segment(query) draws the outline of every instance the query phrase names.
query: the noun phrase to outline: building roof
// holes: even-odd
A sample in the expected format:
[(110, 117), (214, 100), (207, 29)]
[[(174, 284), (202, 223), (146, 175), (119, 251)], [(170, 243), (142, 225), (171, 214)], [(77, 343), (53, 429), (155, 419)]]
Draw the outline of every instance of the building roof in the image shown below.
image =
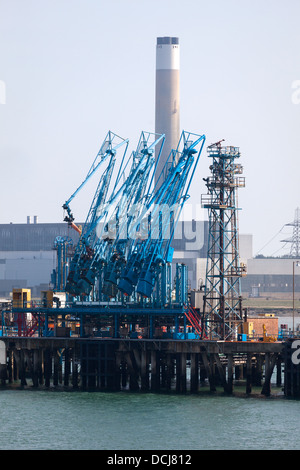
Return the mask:
[(78, 240), (78, 233), (69, 227), (67, 223), (38, 223), (36, 224), (0, 224), (0, 251), (49, 251), (53, 249), (56, 237), (58, 236), (63, 237), (70, 237), (73, 241), (74, 245)]

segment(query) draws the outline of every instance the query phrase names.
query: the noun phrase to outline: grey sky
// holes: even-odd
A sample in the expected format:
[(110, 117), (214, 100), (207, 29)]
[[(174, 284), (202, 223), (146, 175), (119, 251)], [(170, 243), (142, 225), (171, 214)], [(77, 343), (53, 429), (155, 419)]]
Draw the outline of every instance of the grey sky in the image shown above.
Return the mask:
[[(300, 2), (296, 0), (226, 0), (198, 1), (180, 0), (0, 0), (0, 82), (5, 84), (5, 104), (0, 104), (0, 156), (1, 160), (0, 223), (25, 223), (27, 215), (38, 215), (40, 222), (59, 222), (63, 220), (62, 204), (81, 183), (108, 130), (130, 139), (130, 151), (135, 149), (141, 130), (154, 132), (155, 62), (156, 36), (178, 36), (180, 41), (181, 69), (181, 129), (205, 135), (207, 145), (224, 138), (226, 144), (240, 147), (247, 187), (239, 191), (240, 218), (240, 232), (254, 234), (254, 255), (287, 223), (293, 220), (295, 209), (299, 205), (300, 105), (292, 102), (292, 84), (300, 78)], [(207, 192), (202, 178), (209, 175), (209, 160), (204, 151), (190, 193), (193, 204), (200, 204), (200, 194)], [(92, 183), (79, 196), (73, 207), (77, 220), (84, 220), (93, 194)], [(291, 228), (286, 228), (262, 253), (270, 255), (283, 245), (278, 241), (291, 233)]]

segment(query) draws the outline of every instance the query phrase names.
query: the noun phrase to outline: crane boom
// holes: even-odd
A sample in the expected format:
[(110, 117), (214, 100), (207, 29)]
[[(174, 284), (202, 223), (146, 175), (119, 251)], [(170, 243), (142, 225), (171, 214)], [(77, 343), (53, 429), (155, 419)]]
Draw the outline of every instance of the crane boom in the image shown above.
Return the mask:
[(115, 165), (117, 152), (122, 146), (124, 146), (117, 178), (111, 193), (112, 198), (119, 178), (119, 175), (123, 168), (124, 160), (128, 145), (128, 139), (124, 139), (109, 131), (106, 136), (94, 161), (85, 179), (63, 206), (64, 209), (67, 210), (67, 215), (64, 220), (75, 229), (74, 217), (71, 211), (69, 204), (91, 177), (102, 164), (106, 163), (106, 167), (103, 171), (95, 193), (84, 225), (80, 232), (80, 238), (75, 250), (75, 254), (71, 260), (69, 274), (66, 286), (66, 291), (73, 295), (77, 295), (76, 283), (80, 276), (80, 272), (83, 259), (89, 259), (92, 254), (91, 242), (96, 238), (96, 228), (101, 218), (98, 213), (104, 213), (104, 206), (108, 194)]
[[(176, 152), (171, 152), (163, 170), (161, 176), (166, 178), (162, 182), (158, 179), (153, 196), (145, 206), (144, 210), (140, 217), (140, 221), (144, 220), (147, 231), (146, 238), (138, 237), (132, 247), (131, 252), (127, 259), (127, 264), (120, 277), (118, 288), (126, 295), (131, 295), (136, 287), (137, 293), (150, 298), (155, 282), (156, 268), (172, 260), (172, 250), (170, 246), (174, 233), (175, 227), (184, 203), (189, 196), (187, 195), (205, 140), (205, 136), (199, 136), (183, 131)], [(196, 147), (200, 146), (196, 160), (194, 156), (197, 152)], [(189, 181), (188, 176), (192, 169)], [(139, 221), (136, 225), (138, 228)]]
[(125, 149), (124, 154), (126, 153), (129, 141), (128, 139), (123, 139), (109, 130), (93, 162), (84, 180), (63, 205), (63, 209), (67, 211), (67, 214), (63, 220), (67, 222), (71, 225), (75, 220), (70, 208), (70, 203), (85, 185), (102, 164), (106, 161), (108, 157), (115, 153), (121, 146), (125, 145)]
[[(118, 175), (112, 192), (108, 198), (108, 183), (111, 179), (115, 161), (114, 155), (111, 155), (108, 166), (102, 174), (88, 214), (72, 263), (66, 289), (74, 295), (89, 295), (94, 286), (96, 278), (104, 269), (111, 272), (117, 258), (120, 260), (126, 246), (127, 238), (127, 230), (133, 213), (132, 206), (141, 200), (149, 189), (154, 175), (150, 173), (155, 163), (154, 154), (154, 148), (161, 141), (160, 154), (165, 136), (142, 132), (136, 151), (131, 154), (131, 168), (127, 177), (125, 173), (126, 165)], [(124, 182), (119, 186), (123, 177)]]

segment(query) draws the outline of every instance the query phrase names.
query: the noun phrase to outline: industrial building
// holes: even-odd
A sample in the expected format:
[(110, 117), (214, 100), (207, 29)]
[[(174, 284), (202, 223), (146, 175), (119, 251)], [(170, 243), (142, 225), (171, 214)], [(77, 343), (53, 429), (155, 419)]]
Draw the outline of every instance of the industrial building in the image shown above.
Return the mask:
[[(27, 223), (13, 224), (0, 224), (0, 293), (1, 297), (8, 297), (14, 288), (31, 288), (33, 297), (40, 297), (41, 290), (48, 289), (51, 282), (51, 273), (56, 267), (57, 259), (55, 248), (55, 241), (57, 237), (70, 237), (70, 229), (67, 224), (61, 223), (39, 223), (36, 216), (33, 224), (29, 217)], [(80, 236), (72, 229), (72, 238), (76, 244)]]
[[(251, 258), (247, 260), (247, 275), (243, 280), (243, 291), (253, 296), (262, 295), (266, 293), (291, 293), (294, 287), (295, 292), (300, 292), (300, 267), (295, 266), (295, 259), (287, 257), (288, 258)], [(293, 266), (294, 268), (294, 276), (293, 273)]]

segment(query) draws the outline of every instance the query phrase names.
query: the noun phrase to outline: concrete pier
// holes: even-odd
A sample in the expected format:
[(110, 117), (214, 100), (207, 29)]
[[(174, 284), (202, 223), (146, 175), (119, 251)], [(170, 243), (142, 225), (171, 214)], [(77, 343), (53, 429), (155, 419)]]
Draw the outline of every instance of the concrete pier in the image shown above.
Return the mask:
[[(300, 372), (296, 372), (288, 358), (288, 346), (284, 343), (242, 342), (224, 342), (185, 340), (87, 338), (75, 338), (55, 337), (49, 338), (3, 337), (0, 343), (1, 386), (16, 384), (21, 387), (47, 388), (56, 387), (67, 389), (118, 391), (123, 390), (150, 392), (196, 393), (206, 390), (212, 393), (220, 390), (229, 395), (235, 393), (237, 385), (243, 383), (244, 393), (250, 395), (254, 387), (259, 387), (262, 395), (271, 396), (271, 378), (275, 374), (277, 386), (282, 386), (286, 396), (300, 396)], [(285, 368), (283, 385), (281, 375), (283, 364)]]

